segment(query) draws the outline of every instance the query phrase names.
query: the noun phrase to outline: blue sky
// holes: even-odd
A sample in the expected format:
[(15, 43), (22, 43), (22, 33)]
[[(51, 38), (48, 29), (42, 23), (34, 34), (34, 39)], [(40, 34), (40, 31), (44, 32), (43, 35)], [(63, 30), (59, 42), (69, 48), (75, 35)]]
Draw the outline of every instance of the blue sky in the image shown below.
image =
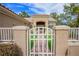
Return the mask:
[(26, 11), (27, 13), (31, 15), (38, 14), (49, 14), (53, 12), (59, 13), (63, 13), (64, 3), (4, 3), (2, 4), (11, 10), (15, 13), (18, 14), (22, 11)]

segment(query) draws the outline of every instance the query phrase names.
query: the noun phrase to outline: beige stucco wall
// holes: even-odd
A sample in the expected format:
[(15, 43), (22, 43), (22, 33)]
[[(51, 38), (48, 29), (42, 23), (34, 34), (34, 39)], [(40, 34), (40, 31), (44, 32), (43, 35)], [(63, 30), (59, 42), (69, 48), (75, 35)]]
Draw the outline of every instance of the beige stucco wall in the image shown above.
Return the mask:
[(77, 46), (69, 46), (68, 51), (68, 55), (71, 56), (79, 56), (79, 45)]
[(20, 47), (18, 48), (22, 48), (21, 49), (24, 57), (25, 56), (28, 54), (27, 49), (28, 51), (27, 47), (28, 41), (27, 43), (28, 39), (27, 34), (28, 36), (27, 31), (28, 33), (28, 27), (24, 26), (14, 26), (13, 29), (14, 29), (13, 36), (14, 42)]
[[(55, 40), (56, 38), (56, 56), (65, 56), (66, 52), (66, 51), (68, 48), (68, 31), (69, 27), (65, 26), (64, 27), (62, 26), (55, 26), (55, 29), (56, 33), (55, 31), (56, 36)], [(28, 44), (27, 40), (28, 42), (28, 38), (27, 34), (28, 36), (27, 30), (28, 32), (28, 28), (25, 26), (17, 26), (12, 28), (14, 29), (13, 35), (15, 43), (22, 49), (23, 55), (27, 55), (28, 51), (28, 48), (27, 50), (28, 45), (26, 44)]]
[(51, 24), (55, 25), (56, 24), (56, 20), (55, 20), (48, 15), (42, 14), (38, 14), (36, 15), (35, 15), (30, 18), (33, 25), (34, 26), (36, 26), (36, 22), (45, 22), (45, 26), (48, 27), (48, 23), (49, 21), (53, 21), (53, 23)]
[(33, 25), (36, 26), (36, 22), (45, 22), (45, 26), (49, 25), (48, 24), (48, 18), (31, 18), (32, 20)]
[(67, 26), (55, 26), (55, 30), (56, 34), (55, 32), (56, 38), (55, 37), (56, 41), (56, 56), (65, 56), (66, 52), (68, 48), (68, 31), (69, 27)]
[(68, 51), (69, 49), (69, 54), (67, 55), (72, 56), (79, 56), (79, 46), (69, 46)]
[(6, 15), (5, 14), (1, 14), (0, 12), (0, 27), (9, 27), (16, 26), (20, 25), (18, 26), (22, 25), (26, 25), (25, 24), (17, 19), (16, 20), (14, 16), (14, 18)]

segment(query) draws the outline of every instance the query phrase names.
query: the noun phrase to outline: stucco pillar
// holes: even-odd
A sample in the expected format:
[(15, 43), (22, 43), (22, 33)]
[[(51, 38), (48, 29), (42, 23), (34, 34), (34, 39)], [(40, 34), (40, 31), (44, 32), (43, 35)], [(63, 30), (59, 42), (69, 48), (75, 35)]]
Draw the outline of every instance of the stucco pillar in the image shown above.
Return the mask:
[(56, 37), (55, 35), (56, 43), (56, 56), (64, 56), (66, 54), (68, 47), (68, 29), (71, 27), (65, 26), (56, 26), (54, 27), (55, 29), (55, 33)]
[(26, 26), (16, 26), (12, 28), (14, 29), (13, 36), (14, 41), (19, 47), (19, 49), (20, 47), (24, 56), (27, 54), (27, 41), (28, 37), (27, 39), (27, 33), (28, 27)]
[(36, 23), (35, 21), (33, 27), (36, 27)]

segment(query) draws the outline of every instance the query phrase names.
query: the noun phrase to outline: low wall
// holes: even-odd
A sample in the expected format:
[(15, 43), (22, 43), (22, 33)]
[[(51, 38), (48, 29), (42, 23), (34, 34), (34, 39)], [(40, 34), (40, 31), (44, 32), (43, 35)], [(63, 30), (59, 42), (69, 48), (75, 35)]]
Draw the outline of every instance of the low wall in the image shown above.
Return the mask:
[(68, 56), (79, 56), (79, 41), (77, 40), (75, 41), (71, 40), (73, 41), (68, 41), (68, 47), (69, 45), (68, 50)]
[(55, 37), (56, 41), (56, 56), (65, 56), (66, 54), (66, 52), (68, 48), (68, 29), (71, 27), (65, 26), (55, 26), (55, 30), (56, 34), (55, 32), (56, 39)]
[[(65, 56), (66, 51), (68, 48), (68, 31), (69, 27), (67, 26), (55, 26), (55, 39), (56, 43), (55, 41), (56, 45), (56, 56)], [(28, 33), (27, 35), (28, 28), (25, 26), (17, 26), (12, 28), (14, 28), (14, 33), (13, 31), (14, 35), (13, 33), (14, 37), (13, 37), (15, 42), (22, 50), (24, 56), (28, 54), (28, 48), (27, 50), (28, 46), (27, 44), (28, 44), (27, 40), (28, 42)]]
[(15, 43), (21, 48), (23, 55), (24, 56), (26, 56), (28, 52), (27, 51), (27, 33), (28, 27), (26, 26), (16, 26), (14, 27), (13, 28), (14, 32), (13, 33), (13, 38)]
[(68, 51), (69, 51), (68, 56), (79, 56), (79, 46), (69, 46)]

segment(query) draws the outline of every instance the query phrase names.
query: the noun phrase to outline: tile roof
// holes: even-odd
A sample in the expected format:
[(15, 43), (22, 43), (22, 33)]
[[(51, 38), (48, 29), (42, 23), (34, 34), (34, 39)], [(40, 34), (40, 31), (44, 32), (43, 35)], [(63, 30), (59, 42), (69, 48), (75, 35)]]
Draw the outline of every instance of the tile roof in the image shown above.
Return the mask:
[(29, 21), (24, 19), (24, 18), (19, 16), (11, 10), (0, 3), (0, 7), (4, 8), (5, 9), (11, 13), (12, 15), (17, 17), (17, 18), (25, 23), (28, 21), (29, 24), (30, 22)]
[(15, 13), (11, 10), (0, 3), (0, 6), (4, 8), (13, 13), (17, 15), (16, 13)]

